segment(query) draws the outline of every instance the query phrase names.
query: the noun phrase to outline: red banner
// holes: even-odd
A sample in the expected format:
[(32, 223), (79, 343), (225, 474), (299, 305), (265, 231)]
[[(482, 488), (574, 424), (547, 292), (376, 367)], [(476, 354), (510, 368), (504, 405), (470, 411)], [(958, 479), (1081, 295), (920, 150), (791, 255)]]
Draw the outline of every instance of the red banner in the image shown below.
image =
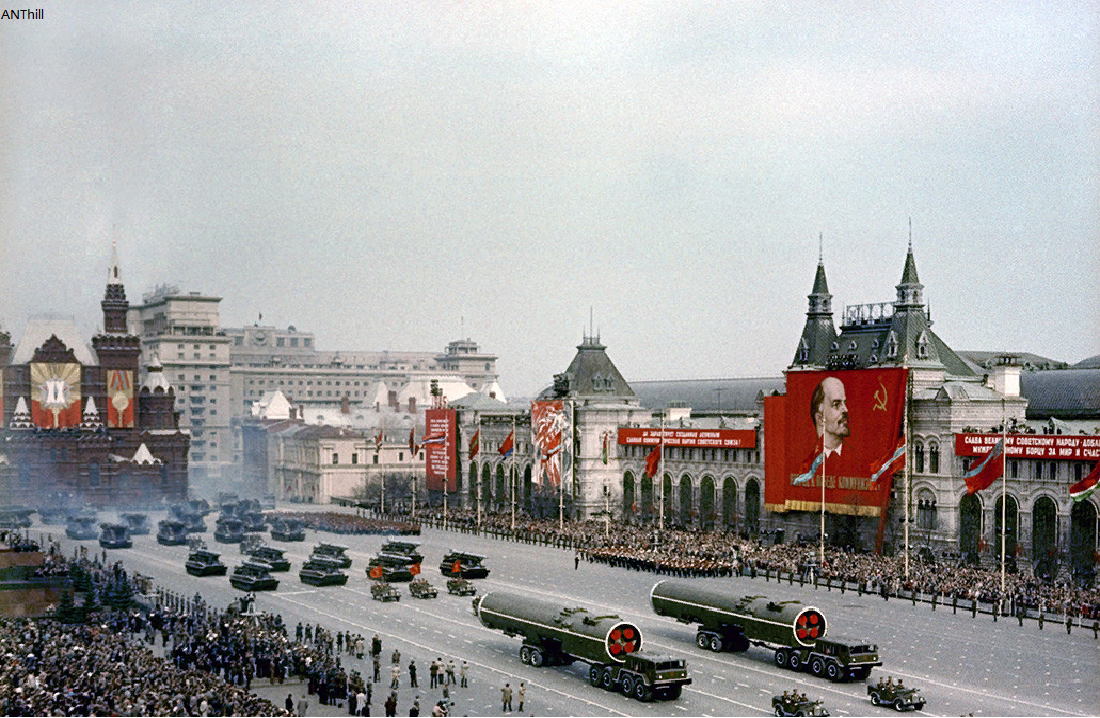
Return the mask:
[(448, 493), (457, 491), (455, 468), (455, 461), (457, 437), (456, 424), (456, 411), (452, 409), (429, 409), (425, 411), (426, 427), (425, 437), (445, 437), (441, 443), (428, 443), (424, 444), (426, 472), (426, 482), (428, 490), (442, 491), (445, 479)]
[[(1005, 453), (1008, 458), (1081, 460), (1092, 461), (1100, 460), (1100, 436), (1072, 435), (1050, 435), (1008, 434)], [(985, 456), (1002, 437), (1002, 434), (956, 433), (955, 438), (955, 455), (963, 457)]]
[(765, 505), (771, 511), (820, 511), (824, 484), (825, 510), (829, 512), (878, 517), (889, 504), (892, 475), (885, 475), (876, 482), (870, 478), (894, 450), (901, 432), (906, 390), (906, 369), (868, 369), (827, 372), (788, 372), (786, 378), (786, 396), (765, 399), (765, 440), (768, 446), (765, 469)]
[(564, 412), (563, 400), (555, 401), (534, 401), (531, 406), (531, 419), (533, 442), (537, 448), (539, 458), (538, 483), (558, 488), (561, 481), (561, 464), (562, 430), (568, 427)]
[(82, 419), (81, 364), (59, 363), (32, 363), (30, 367), (31, 371), (31, 412), (34, 425), (41, 428), (64, 428), (79, 427)]
[[(756, 432), (750, 429), (690, 429), (665, 427), (664, 431), (664, 445), (672, 447), (734, 448), (755, 448)], [(618, 445), (654, 445), (661, 442), (662, 432), (661, 428), (618, 428)]]

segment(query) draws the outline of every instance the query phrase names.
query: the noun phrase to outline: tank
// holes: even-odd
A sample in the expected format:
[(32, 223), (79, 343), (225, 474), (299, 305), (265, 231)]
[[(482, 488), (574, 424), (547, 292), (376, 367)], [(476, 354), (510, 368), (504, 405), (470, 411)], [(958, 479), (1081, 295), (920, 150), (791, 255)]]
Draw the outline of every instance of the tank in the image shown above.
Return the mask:
[(342, 585), (347, 584), (348, 576), (340, 571), (341, 567), (337, 561), (323, 556), (312, 556), (302, 567), (299, 574), (300, 580), (304, 583), (317, 586)]
[(450, 551), (443, 558), (440, 565), (440, 572), (447, 577), (459, 577), (467, 579), (487, 578), (490, 570), (481, 564), (485, 556), (459, 551)]
[(158, 523), (157, 541), (162, 545), (172, 546), (179, 545), (186, 545), (188, 541), (187, 525), (182, 521), (171, 519), (165, 519)]
[(346, 555), (347, 548), (348, 547), (324, 542), (320, 542), (313, 548), (313, 555), (329, 558), (337, 562), (340, 568), (350, 568), (352, 564), (352, 559)]
[(243, 522), (239, 519), (230, 517), (228, 518), (219, 518), (214, 533), (215, 540), (220, 543), (240, 543), (244, 536), (243, 527)]
[(143, 513), (122, 513), (121, 517), (129, 526), (130, 535), (148, 535), (151, 531), (147, 515)]
[(132, 547), (132, 541), (130, 537), (128, 525), (111, 523), (100, 523), (99, 545), (103, 548), (115, 549)]

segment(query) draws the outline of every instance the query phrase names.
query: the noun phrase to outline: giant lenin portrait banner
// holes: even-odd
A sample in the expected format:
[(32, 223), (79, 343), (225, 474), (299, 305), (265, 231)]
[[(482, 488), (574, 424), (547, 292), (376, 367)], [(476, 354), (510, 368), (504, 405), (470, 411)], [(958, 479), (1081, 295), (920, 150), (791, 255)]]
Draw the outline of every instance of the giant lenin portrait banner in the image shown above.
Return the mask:
[[(531, 407), (531, 422), (532, 440), (538, 452), (537, 484), (557, 488), (561, 486), (563, 460), (571, 461), (571, 457), (563, 457), (563, 434), (568, 436), (570, 432), (569, 422), (565, 415), (563, 401), (533, 401)], [(569, 473), (567, 468), (565, 477), (569, 480)]]
[(765, 506), (772, 511), (820, 511), (824, 484), (825, 510), (832, 513), (879, 517), (888, 506), (893, 472), (883, 472), (876, 481), (872, 478), (894, 453), (901, 438), (908, 370), (892, 368), (811, 372), (788, 372), (786, 376), (786, 396), (765, 398)]
[(66, 428), (79, 427), (82, 419), (81, 382), (81, 365), (70, 363), (31, 363), (31, 412), (33, 425), (40, 428)]
[(457, 490), (455, 461), (457, 441), (456, 418), (456, 409), (428, 409), (425, 413), (425, 436), (423, 442), (425, 453), (426, 484), (429, 491), (443, 491), (445, 481), (448, 493), (453, 493)]

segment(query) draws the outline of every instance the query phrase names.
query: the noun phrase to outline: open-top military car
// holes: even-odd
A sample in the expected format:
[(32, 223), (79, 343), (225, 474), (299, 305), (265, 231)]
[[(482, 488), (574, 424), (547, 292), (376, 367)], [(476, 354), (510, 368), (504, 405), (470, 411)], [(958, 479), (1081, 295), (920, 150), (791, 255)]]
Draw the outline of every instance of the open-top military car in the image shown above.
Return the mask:
[(418, 578), (409, 583), (409, 588), (411, 596), (423, 599), (436, 598), (438, 594), (437, 589), (426, 579)]
[(115, 549), (132, 547), (132, 541), (130, 537), (128, 525), (112, 523), (100, 523), (99, 545), (103, 548)]
[(185, 545), (188, 543), (188, 535), (187, 526), (184, 522), (174, 519), (166, 519), (158, 522), (157, 542), (162, 545), (170, 546)]
[(270, 532), (271, 538), (278, 541), (297, 542), (305, 541), (305, 532), (302, 526), (302, 521), (296, 518), (280, 517), (272, 518)]
[(372, 582), (371, 589), (371, 593), (372, 599), (385, 602), (390, 601), (400, 601), (400, 595), (396, 587), (383, 580)]
[(800, 693), (796, 690), (790, 693), (785, 693), (781, 696), (775, 696), (770, 700), (775, 716), (830, 716), (828, 710), (824, 708), (823, 701), (808, 699), (804, 693)]
[(268, 564), (272, 572), (278, 572), (289, 571), (291, 567), (290, 561), (284, 557), (284, 550), (266, 545), (260, 545), (252, 550), (249, 555), (258, 560)]
[(317, 586), (345, 585), (348, 579), (347, 575), (341, 571), (341, 567), (337, 561), (327, 557), (314, 555), (310, 557), (302, 567), (299, 574), (300, 580), (304, 583)]
[(270, 566), (263, 562), (250, 560), (236, 567), (230, 577), (230, 583), (236, 588), (246, 591), (275, 590), (280, 582), (270, 575)]
[(919, 689), (904, 686), (901, 677), (895, 684), (892, 679), (884, 683), (880, 676), (878, 685), (872, 684), (867, 686), (867, 692), (871, 699), (872, 704), (890, 706), (899, 712), (911, 709), (922, 710), (925, 704), (925, 699)]
[(224, 575), (227, 573), (228, 567), (220, 561), (220, 554), (203, 549), (199, 549), (191, 552), (185, 564), (186, 570), (188, 574), (196, 576)]
[(123, 513), (120, 518), (128, 525), (130, 535), (146, 535), (152, 532), (149, 523), (147, 515), (143, 513)]
[(450, 594), (462, 596), (471, 595), (476, 595), (477, 591), (473, 583), (466, 579), (462, 578), (453, 578), (447, 580), (447, 589)]
[(332, 559), (338, 563), (340, 568), (350, 568), (352, 564), (352, 559), (346, 555), (347, 548), (348, 547), (324, 542), (320, 542), (313, 548), (313, 556), (321, 556)]
[(440, 566), (441, 574), (447, 577), (459, 577), (469, 579), (475, 579), (486, 578), (489, 573), (489, 569), (482, 565), (484, 556), (466, 552), (456, 551), (451, 551), (443, 557)]

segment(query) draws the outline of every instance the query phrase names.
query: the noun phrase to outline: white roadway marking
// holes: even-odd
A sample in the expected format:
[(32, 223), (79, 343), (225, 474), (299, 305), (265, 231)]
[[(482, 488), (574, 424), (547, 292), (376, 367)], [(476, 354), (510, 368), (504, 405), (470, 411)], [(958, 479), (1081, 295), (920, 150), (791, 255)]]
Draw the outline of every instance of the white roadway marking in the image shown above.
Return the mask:
[[(514, 680), (526, 680), (529, 686), (539, 688), (564, 698), (575, 700), (611, 713), (628, 718), (630, 714), (618, 711), (610, 707), (555, 688), (528, 680), (527, 676), (506, 672), (490, 666), (467, 660), (469, 664), (480, 668), (507, 676)], [(371, 630), (367, 625), (352, 621), (347, 618), (323, 611), (315, 606), (293, 599), (287, 598), (285, 594), (272, 593), (270, 597), (281, 598), (287, 602), (312, 611), (319, 615), (353, 626), (367, 632)], [(428, 646), (398, 635), (375, 630), (375, 632), (395, 640), (399, 640), (417, 647), (430, 653), (441, 651), (437, 646)], [(444, 655), (452, 656), (444, 650)]]

